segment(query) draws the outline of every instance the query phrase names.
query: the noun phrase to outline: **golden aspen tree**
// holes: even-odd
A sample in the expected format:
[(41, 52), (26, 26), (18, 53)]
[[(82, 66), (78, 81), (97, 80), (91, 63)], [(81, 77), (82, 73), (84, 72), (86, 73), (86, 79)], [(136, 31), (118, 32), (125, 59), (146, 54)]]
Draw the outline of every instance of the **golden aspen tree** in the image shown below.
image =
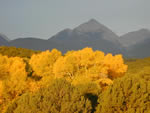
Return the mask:
[[(77, 61), (78, 72), (76, 72), (77, 78), (76, 76), (74, 81), (73, 79), (73, 84), (75, 84), (87, 81), (94, 81), (98, 80), (101, 76), (101, 72), (103, 74), (107, 74), (107, 67), (105, 67), (102, 65), (104, 58), (104, 53), (100, 51), (94, 51), (90, 48), (84, 48), (84, 49), (77, 51), (75, 51), (75, 52), (71, 54), (76, 57)], [(85, 76), (87, 77), (84, 77)]]
[(9, 58), (6, 56), (4, 56), (0, 55), (0, 79), (4, 79), (8, 77), (9, 73), (8, 72), (10, 62), (9, 64)]
[(123, 60), (122, 55), (118, 55), (112, 56), (112, 54), (107, 54), (104, 59), (103, 65), (107, 67), (108, 67), (108, 76), (109, 74), (110, 78), (114, 78), (122, 76), (127, 70), (127, 65), (125, 65)]
[(106, 78), (108, 73), (108, 68), (104, 66), (103, 65), (104, 55), (105, 55), (102, 51), (98, 51), (98, 50), (94, 52), (94, 55), (93, 64), (89, 69), (89, 77), (93, 78), (91, 79), (97, 79), (105, 77), (104, 76), (104, 74)]
[(87, 73), (88, 69), (88, 66), (89, 68), (92, 64), (93, 66), (94, 61), (93, 63), (94, 55), (93, 50), (90, 48), (84, 48), (83, 50), (75, 51), (68, 52), (64, 57), (62, 57), (59, 59), (58, 60), (55, 64), (54, 67), (54, 72), (56, 76), (68, 76), (72, 77), (76, 75), (77, 73), (78, 75), (82, 73), (79, 72)]
[(84, 48), (84, 49), (74, 52), (73, 57), (74, 55), (77, 59), (78, 66), (82, 68), (83, 67), (86, 71), (90, 65), (92, 65), (93, 60), (94, 56), (92, 48)]
[(64, 57), (60, 57), (56, 62), (54, 65), (54, 67), (53, 71), (56, 77), (68, 77), (72, 78), (74, 74), (77, 70), (77, 63), (76, 65), (77, 61), (76, 58), (71, 55), (68, 55)]
[(12, 99), (21, 94), (26, 90), (26, 81), (27, 77), (26, 68), (25, 70), (26, 65), (23, 60), (22, 58), (16, 57), (13, 57), (9, 58), (9, 64), (10, 62), (8, 69), (9, 77), (5, 80), (4, 81), (4, 87), (7, 95), (8, 94), (10, 98), (11, 99)]
[(3, 87), (2, 81), (0, 81), (0, 104), (2, 104), (2, 99)]
[(7, 104), (8, 106), (8, 103), (17, 97), (23, 94), (26, 90), (26, 86), (27, 86), (26, 82), (27, 76), (26, 69), (26, 65), (23, 60), (22, 58), (16, 57), (11, 57), (9, 58), (5, 56), (0, 56), (0, 63), (1, 67), (0, 65), (1, 70), (3, 70), (3, 72), (1, 74), (1, 78), (2, 82), (0, 84), (1, 84), (1, 88), (0, 88), (2, 91), (0, 99), (2, 103), (1, 102), (0, 109), (3, 110), (6, 106)]
[(54, 49), (50, 52), (49, 50), (39, 53), (41, 54), (36, 54), (32, 56), (29, 62), (29, 63), (31, 66), (36, 75), (39, 76), (44, 77), (42, 76), (52, 75), (53, 65), (56, 61), (61, 55), (61, 52), (55, 49)]
[(98, 50), (94, 52), (94, 64), (97, 65), (101, 65), (104, 59), (105, 54), (103, 53), (105, 52), (99, 51)]
[[(93, 51), (92, 48), (88, 48), (88, 47), (81, 50), (75, 51), (71, 51), (66, 53), (65, 56), (61, 57), (54, 65), (54, 70), (53, 70), (56, 76), (63, 77), (68, 76), (72, 76), (74, 77), (73, 84), (81, 83), (82, 81), (84, 82), (85, 80), (97, 82), (102, 80), (107, 81), (104, 83), (111, 83), (111, 80), (110, 79), (121, 76), (127, 71), (127, 65), (125, 65), (123, 60), (122, 55), (118, 55), (112, 56), (114, 55), (110, 54), (105, 55), (104, 52), (100, 51)], [(105, 79), (108, 78), (108, 80)], [(110, 82), (108, 82), (109, 80)], [(84, 77), (85, 76), (87, 77)]]
[[(78, 68), (80, 72), (77, 74), (81, 74), (79, 73), (82, 72), (83, 75), (83, 73), (88, 76), (100, 76), (100, 72), (101, 73), (107, 74), (107, 67), (105, 67), (101, 64), (103, 64), (104, 57), (104, 53), (101, 51), (94, 51), (90, 48), (84, 48), (84, 49), (74, 52), (73, 54), (76, 58), (77, 60)], [(81, 72), (80, 70), (82, 70)]]

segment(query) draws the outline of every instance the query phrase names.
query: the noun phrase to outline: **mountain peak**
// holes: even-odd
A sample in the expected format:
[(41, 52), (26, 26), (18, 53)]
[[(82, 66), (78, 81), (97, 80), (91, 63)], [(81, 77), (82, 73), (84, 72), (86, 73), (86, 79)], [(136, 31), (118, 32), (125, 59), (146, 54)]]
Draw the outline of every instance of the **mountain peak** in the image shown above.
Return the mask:
[(75, 30), (81, 32), (95, 32), (100, 30), (101, 29), (105, 29), (105, 26), (101, 24), (96, 20), (94, 19), (90, 19), (90, 20), (80, 25), (73, 30)]
[(136, 32), (143, 33), (150, 33), (150, 30), (145, 28), (143, 28), (139, 30)]
[(101, 24), (95, 19), (91, 19), (86, 23), (92, 23), (95, 24), (93, 23), (97, 24)]

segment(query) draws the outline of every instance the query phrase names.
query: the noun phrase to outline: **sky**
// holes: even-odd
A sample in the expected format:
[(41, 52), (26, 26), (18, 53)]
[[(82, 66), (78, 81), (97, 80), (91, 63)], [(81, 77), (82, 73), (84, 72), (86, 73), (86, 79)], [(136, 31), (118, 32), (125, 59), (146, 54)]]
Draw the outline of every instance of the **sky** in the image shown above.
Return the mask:
[(47, 39), (64, 29), (68, 28), (72, 29), (85, 22), (93, 18), (97, 20), (97, 21), (111, 29), (114, 32), (119, 35), (122, 35), (128, 32), (134, 31), (142, 28), (146, 28), (150, 29), (150, 0), (0, 0), (0, 33), (5, 34), (9, 39), (13, 39), (27, 37), (35, 37), (43, 39)]

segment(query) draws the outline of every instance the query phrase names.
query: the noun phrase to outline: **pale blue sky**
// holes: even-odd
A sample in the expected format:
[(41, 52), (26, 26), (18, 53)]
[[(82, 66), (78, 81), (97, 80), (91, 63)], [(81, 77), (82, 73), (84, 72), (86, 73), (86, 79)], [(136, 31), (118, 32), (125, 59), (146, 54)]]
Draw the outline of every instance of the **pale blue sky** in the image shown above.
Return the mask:
[(85, 22), (92, 18), (96, 19), (96, 20), (105, 25), (113, 31), (118, 34), (122, 34), (142, 28), (146, 28), (150, 29), (150, 0), (0, 0), (0, 33), (2, 33), (6, 35), (9, 39), (13, 39), (23, 37), (34, 37), (46, 39), (54, 35), (58, 32), (66, 28), (73, 28), (84, 22)]

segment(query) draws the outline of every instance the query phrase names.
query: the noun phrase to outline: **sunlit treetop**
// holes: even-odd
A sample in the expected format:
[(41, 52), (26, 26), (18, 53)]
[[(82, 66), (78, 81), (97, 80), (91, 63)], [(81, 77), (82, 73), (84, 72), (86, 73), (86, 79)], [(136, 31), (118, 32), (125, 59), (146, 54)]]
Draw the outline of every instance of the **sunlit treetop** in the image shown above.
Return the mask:
[(55, 49), (54, 49), (50, 52), (49, 50), (42, 52), (38, 54), (34, 54), (31, 58), (29, 62), (29, 64), (30, 64), (32, 68), (35, 73), (35, 75), (39, 76), (43, 76), (52, 75), (53, 65), (56, 61), (61, 55), (61, 52)]

